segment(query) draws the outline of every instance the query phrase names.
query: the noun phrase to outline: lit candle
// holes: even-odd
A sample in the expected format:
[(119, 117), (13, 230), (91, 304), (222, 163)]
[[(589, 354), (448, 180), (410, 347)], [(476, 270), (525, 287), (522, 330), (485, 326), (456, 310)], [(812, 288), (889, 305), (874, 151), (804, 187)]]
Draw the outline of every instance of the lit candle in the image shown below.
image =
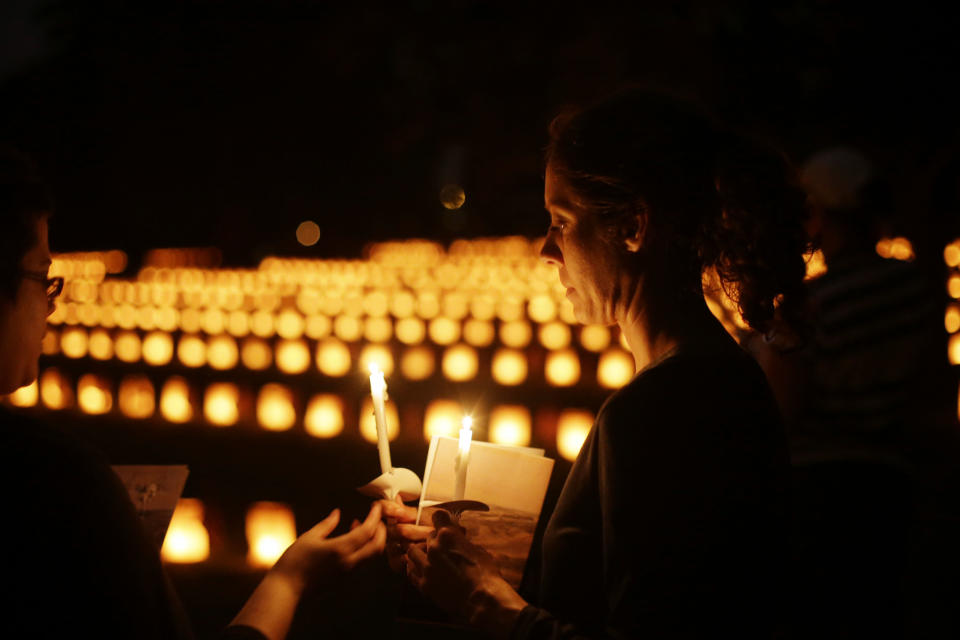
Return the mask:
[(384, 400), (386, 389), (383, 372), (379, 368), (376, 363), (370, 363), (370, 386), (378, 440), (377, 444), (380, 461), (381, 471), (384, 474), (393, 472), (390, 454), (384, 407)]
[(455, 500), (464, 500), (465, 488), (469, 458), (470, 448), (472, 437), (472, 418), (469, 416), (464, 416), (462, 422), (462, 427), (459, 433), (459, 445), (458, 454), (456, 458), (456, 471)]

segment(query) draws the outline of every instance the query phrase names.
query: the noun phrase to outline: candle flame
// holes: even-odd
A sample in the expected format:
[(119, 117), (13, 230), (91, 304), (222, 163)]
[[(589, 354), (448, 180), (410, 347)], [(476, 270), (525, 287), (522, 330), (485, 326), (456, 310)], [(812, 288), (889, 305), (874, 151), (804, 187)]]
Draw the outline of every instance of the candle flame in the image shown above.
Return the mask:
[(465, 429), (472, 429), (473, 420), (471, 416), (465, 415), (462, 419), (462, 427)]
[(374, 375), (380, 372), (380, 368), (377, 362), (371, 360), (369, 363), (369, 371), (371, 375)]

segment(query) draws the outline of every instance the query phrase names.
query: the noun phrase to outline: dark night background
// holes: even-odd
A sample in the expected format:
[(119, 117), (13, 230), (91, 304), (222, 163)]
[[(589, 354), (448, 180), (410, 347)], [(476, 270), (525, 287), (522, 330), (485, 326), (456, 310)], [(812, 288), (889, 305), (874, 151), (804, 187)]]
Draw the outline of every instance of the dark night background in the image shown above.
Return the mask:
[[(1, 136), (35, 156), (59, 198), (53, 243), (56, 250), (125, 248), (133, 258), (149, 247), (218, 245), (229, 264), (246, 265), (269, 253), (356, 256), (367, 241), (412, 236), (437, 238), (541, 232), (544, 225), (540, 171), (547, 123), (562, 105), (589, 100), (629, 82), (652, 84), (701, 101), (729, 121), (770, 138), (798, 162), (825, 145), (850, 144), (861, 147), (894, 182), (895, 233), (909, 235), (922, 255), (928, 245), (938, 256), (945, 238), (960, 234), (955, 214), (957, 162), (955, 21), (915, 3), (890, 10), (873, 3), (808, 2), (760, 3), (639, 3), (613, 10), (502, 2), (313, 3), (157, 2), (134, 3), (9, 0), (4, 3), (0, 65)], [(446, 214), (437, 195), (446, 182), (462, 183), (468, 200), (462, 212)], [(309, 250), (297, 245), (293, 231), (304, 218), (320, 223), (322, 240)]]

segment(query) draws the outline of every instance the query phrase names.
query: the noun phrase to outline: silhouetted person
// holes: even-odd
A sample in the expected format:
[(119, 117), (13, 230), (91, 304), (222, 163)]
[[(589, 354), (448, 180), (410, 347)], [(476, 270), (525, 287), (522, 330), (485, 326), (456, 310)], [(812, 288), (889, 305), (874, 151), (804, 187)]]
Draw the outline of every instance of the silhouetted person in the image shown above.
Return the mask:
[[(192, 637), (191, 629), (161, 568), (159, 551), (144, 534), (124, 486), (100, 456), (57, 430), (0, 407), (0, 486), (4, 490), (3, 523), (0, 532), (5, 584), (0, 628), (5, 637), (28, 638), (40, 637), (145, 638), (163, 640)], [(0, 147), (0, 396), (36, 380), (41, 338), (64, 280), (47, 276), (51, 261), (48, 239), (49, 198), (21, 155)], [(269, 571), (223, 636), (251, 640), (278, 640), (286, 635), (302, 593), (308, 586), (331, 582), (362, 560), (382, 551), (386, 537), (379, 506), (375, 504), (365, 522), (343, 536), (328, 538), (339, 522), (339, 510), (299, 537)]]

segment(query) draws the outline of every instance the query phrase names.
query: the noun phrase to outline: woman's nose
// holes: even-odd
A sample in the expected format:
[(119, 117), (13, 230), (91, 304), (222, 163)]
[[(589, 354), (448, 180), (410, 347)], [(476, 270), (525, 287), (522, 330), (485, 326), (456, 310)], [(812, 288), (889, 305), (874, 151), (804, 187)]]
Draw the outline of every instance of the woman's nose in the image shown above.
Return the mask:
[(553, 233), (549, 232), (546, 237), (539, 253), (541, 261), (548, 265), (558, 267), (562, 265), (562, 254), (558, 246), (553, 237)]

